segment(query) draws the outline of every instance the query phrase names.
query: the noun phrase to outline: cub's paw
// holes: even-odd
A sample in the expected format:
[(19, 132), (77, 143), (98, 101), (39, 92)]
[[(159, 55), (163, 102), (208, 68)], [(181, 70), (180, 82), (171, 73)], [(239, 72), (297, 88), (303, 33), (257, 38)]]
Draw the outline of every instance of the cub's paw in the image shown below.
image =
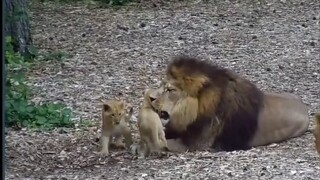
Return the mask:
[(130, 147), (130, 151), (132, 155), (138, 155), (139, 154), (140, 146), (139, 144), (132, 144)]
[(108, 156), (109, 155), (109, 151), (107, 150), (101, 150), (98, 154), (101, 156)]
[(117, 148), (125, 149), (126, 146), (125, 143), (121, 142), (117, 142), (119, 143), (115, 143), (114, 146)]
[(138, 154), (138, 159), (146, 159), (146, 155), (142, 153), (139, 155)]

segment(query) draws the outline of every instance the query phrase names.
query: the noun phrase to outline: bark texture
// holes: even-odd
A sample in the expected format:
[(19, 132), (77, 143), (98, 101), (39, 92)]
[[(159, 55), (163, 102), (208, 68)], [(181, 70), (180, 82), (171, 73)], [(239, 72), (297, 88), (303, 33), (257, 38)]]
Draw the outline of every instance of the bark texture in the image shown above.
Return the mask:
[(30, 55), (29, 48), (32, 43), (28, 13), (27, 2), (27, 0), (5, 0), (5, 36), (10, 36), (12, 37), (12, 41), (15, 52), (18, 52), (25, 56), (26, 56)]

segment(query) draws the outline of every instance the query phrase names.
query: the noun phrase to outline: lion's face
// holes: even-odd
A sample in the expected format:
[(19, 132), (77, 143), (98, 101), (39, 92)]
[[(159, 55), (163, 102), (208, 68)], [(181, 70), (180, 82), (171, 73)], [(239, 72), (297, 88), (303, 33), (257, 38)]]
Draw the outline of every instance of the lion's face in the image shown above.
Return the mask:
[(159, 88), (150, 95), (150, 99), (154, 99), (154, 101), (152, 101), (152, 105), (156, 110), (159, 113), (160, 117), (166, 120), (169, 119), (172, 114), (174, 110), (174, 108), (179, 102), (187, 97), (186, 93), (182, 90), (177, 87), (178, 86), (172, 85), (175, 84), (169, 81), (163, 81), (161, 87)]

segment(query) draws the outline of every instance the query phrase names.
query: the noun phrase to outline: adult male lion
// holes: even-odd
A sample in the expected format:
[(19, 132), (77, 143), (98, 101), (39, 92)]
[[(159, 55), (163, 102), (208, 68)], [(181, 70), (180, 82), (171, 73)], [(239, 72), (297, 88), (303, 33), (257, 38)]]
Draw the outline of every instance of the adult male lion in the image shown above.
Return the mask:
[(228, 151), (237, 150), (245, 150), (253, 147), (265, 145), (282, 141), (302, 135), (308, 128), (309, 123), (308, 108), (299, 97), (289, 93), (283, 94), (269, 93), (265, 93), (258, 89), (254, 84), (231, 71), (191, 57), (181, 56), (173, 59), (173, 61), (168, 65), (166, 73), (166, 80), (156, 93), (150, 95), (153, 107), (158, 111), (161, 117), (169, 120), (165, 127), (165, 133), (169, 149), (173, 151), (200, 150), (211, 148)]

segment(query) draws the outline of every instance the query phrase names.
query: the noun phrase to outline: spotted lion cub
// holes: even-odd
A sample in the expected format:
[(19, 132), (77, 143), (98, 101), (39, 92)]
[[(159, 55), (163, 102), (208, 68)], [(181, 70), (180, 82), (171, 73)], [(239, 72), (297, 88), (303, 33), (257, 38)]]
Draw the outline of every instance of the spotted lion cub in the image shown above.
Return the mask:
[(315, 115), (316, 119), (316, 126), (313, 132), (313, 134), (315, 138), (315, 143), (316, 149), (319, 155), (320, 153), (320, 113), (318, 113)]
[[(133, 109), (131, 107), (128, 115), (126, 114), (125, 103), (121, 101), (115, 100), (110, 100), (104, 103), (103, 102), (102, 113), (102, 129), (101, 136), (100, 140), (102, 144), (102, 150), (100, 151), (100, 155), (108, 155), (109, 153), (109, 146), (112, 141), (113, 137), (115, 142), (114, 144), (118, 147), (125, 147), (129, 148), (132, 143), (132, 138), (130, 129), (127, 124), (133, 113)], [(123, 136), (124, 137), (125, 145), (122, 141)]]
[(142, 106), (139, 112), (138, 119), (138, 125), (140, 136), (140, 147), (139, 154), (143, 156), (147, 156), (152, 152), (168, 151), (167, 143), (164, 132), (162, 123), (158, 114), (156, 113), (151, 105), (150, 93), (154, 92), (153, 91), (152, 89), (146, 89), (144, 92), (144, 98)]

